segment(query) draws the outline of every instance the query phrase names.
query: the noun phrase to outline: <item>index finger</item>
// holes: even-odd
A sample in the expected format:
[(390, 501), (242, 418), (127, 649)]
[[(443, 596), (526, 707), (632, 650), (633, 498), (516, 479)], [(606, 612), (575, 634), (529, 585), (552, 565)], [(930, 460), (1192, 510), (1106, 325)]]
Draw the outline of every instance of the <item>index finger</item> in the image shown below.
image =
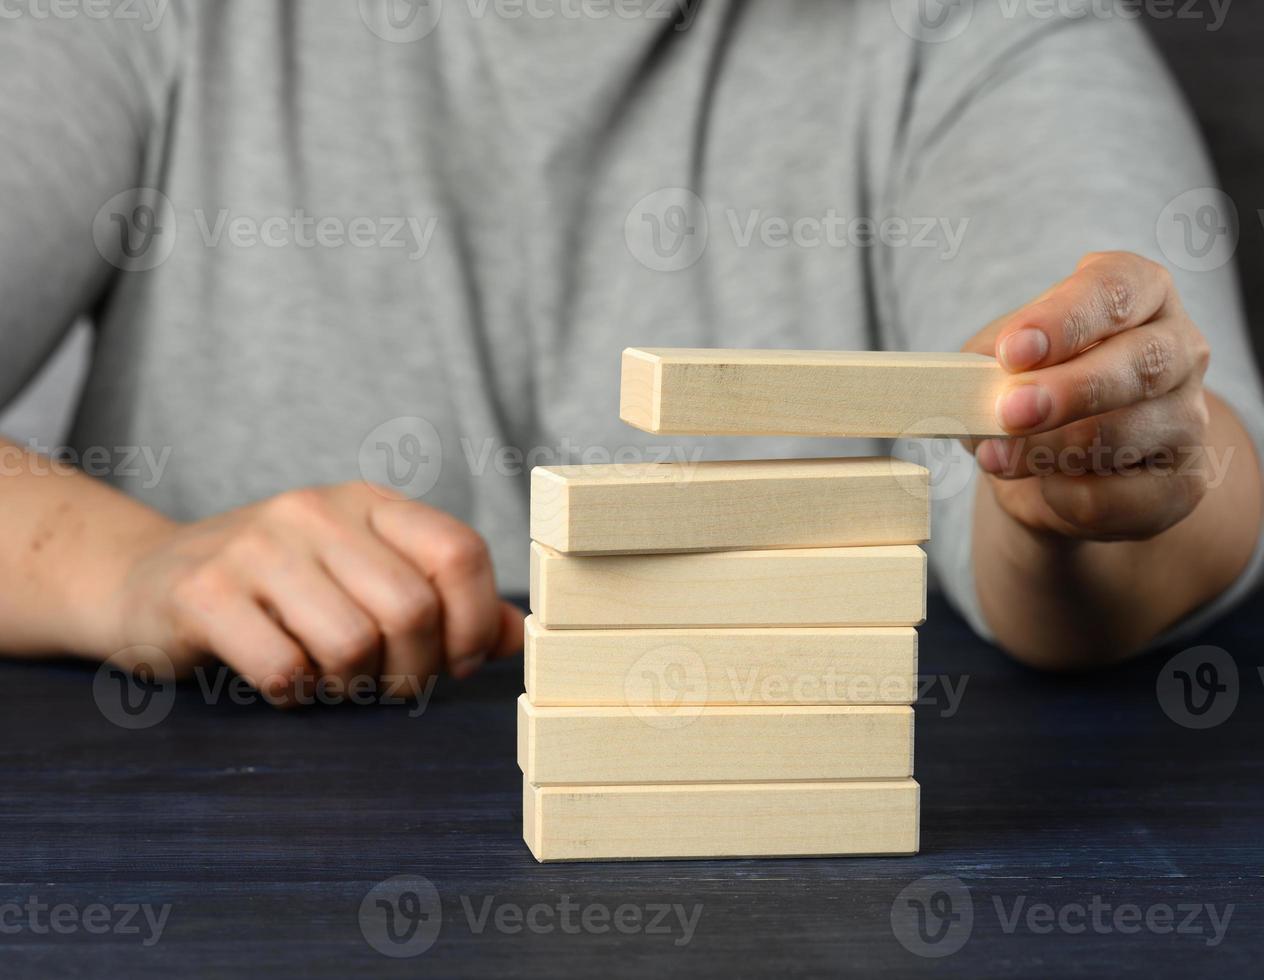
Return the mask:
[(490, 556), (483, 540), (473, 529), (447, 514), (414, 501), (381, 501), (370, 511), (370, 525), (379, 536), (422, 571), (432, 583), (440, 601), (444, 646), (449, 664), (491, 654), (500, 648), (504, 623)]
[(1093, 253), (1082, 259), (1075, 273), (1032, 303), (1011, 315), (996, 337), (996, 357), (1011, 374), (1062, 363), (1111, 336), (1146, 323), (1163, 313), (1173, 293), (1170, 275), (1164, 267), (1129, 252)]

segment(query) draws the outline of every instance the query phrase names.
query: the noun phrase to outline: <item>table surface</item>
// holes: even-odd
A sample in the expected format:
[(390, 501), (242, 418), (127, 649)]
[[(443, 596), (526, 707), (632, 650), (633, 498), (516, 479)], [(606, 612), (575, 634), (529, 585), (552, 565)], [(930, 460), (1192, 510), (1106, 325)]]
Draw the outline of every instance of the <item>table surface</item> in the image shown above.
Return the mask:
[[(922, 852), (912, 858), (654, 862), (538, 865), (522, 844), (520, 779), (515, 760), (515, 699), (521, 688), (521, 661), (504, 661), (466, 684), (440, 683), (422, 714), (403, 706), (318, 706), (297, 713), (206, 697), (196, 684), (179, 688), (161, 722), (131, 731), (108, 720), (93, 692), (96, 670), (77, 663), (0, 664), (0, 760), (5, 788), (0, 818), (0, 971), (5, 977), (112, 976), (582, 976), (828, 974), (1066, 975), (1257, 975), (1264, 948), (1263, 608), (1242, 609), (1191, 645), (1216, 644), (1230, 655), (1170, 651), (1089, 677), (1049, 677), (1024, 670), (976, 639), (943, 604), (933, 600), (920, 645), (925, 696), (917, 711), (916, 774), (923, 787)], [(1182, 698), (1182, 673), (1189, 680), (1193, 713)]]

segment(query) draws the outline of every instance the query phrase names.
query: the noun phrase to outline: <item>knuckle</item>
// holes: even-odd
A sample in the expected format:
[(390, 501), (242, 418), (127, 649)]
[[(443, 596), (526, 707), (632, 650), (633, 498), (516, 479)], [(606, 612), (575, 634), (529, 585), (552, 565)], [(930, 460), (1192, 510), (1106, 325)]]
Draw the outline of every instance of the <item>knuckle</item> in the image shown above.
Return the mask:
[(211, 563), (183, 571), (175, 576), (169, 590), (169, 599), (175, 623), (181, 633), (187, 633), (192, 627), (202, 624), (215, 613), (231, 595), (234, 589), (233, 581), (227, 573)]
[(447, 533), (437, 550), (436, 563), (440, 572), (456, 577), (471, 577), (480, 574), (490, 567), (490, 555), (486, 544), (480, 535), (471, 529), (463, 526)]
[(437, 625), (439, 616), (438, 600), (432, 590), (421, 580), (399, 583), (393, 590), (393, 594), (382, 614), (382, 625), (388, 634), (396, 635), (429, 631)]
[(1174, 357), (1169, 343), (1159, 335), (1144, 338), (1136, 352), (1133, 369), (1142, 397), (1151, 398), (1164, 390), (1164, 384), (1172, 368)]
[(223, 547), (224, 557), (236, 566), (246, 568), (257, 567), (270, 559), (274, 553), (275, 543), (268, 533), (260, 526), (249, 526), (236, 533)]
[(379, 640), (377, 629), (366, 619), (349, 620), (331, 634), (323, 658), (327, 666), (335, 669), (349, 667), (359, 663), (377, 647)]
[(363, 481), (352, 485), (354, 494), (360, 498), (364, 498), (371, 502), (375, 502), (374, 498), (383, 498), (391, 502), (401, 502), (410, 500), (408, 495), (397, 489), (381, 483)]
[(181, 603), (192, 606), (202, 606), (209, 602), (221, 600), (229, 594), (231, 586), (229, 577), (215, 565), (207, 563), (181, 572), (175, 577), (171, 590), (172, 597)]
[(1105, 274), (1100, 279), (1097, 286), (1098, 304), (1108, 323), (1115, 328), (1126, 326), (1130, 322), (1136, 303), (1136, 295), (1134, 286), (1126, 277), (1116, 274)]
[(1204, 393), (1199, 389), (1188, 401), (1188, 419), (1200, 438), (1210, 424), (1210, 413)]
[(1081, 378), (1078, 385), (1078, 393), (1080, 405), (1085, 413), (1094, 415), (1099, 414), (1105, 398), (1105, 383), (1102, 377), (1094, 372), (1087, 372)]
[(1200, 378), (1205, 374), (1210, 364), (1211, 356), (1211, 349), (1208, 342), (1201, 332), (1196, 331), (1196, 337), (1190, 345), (1195, 370)]
[(1107, 494), (1100, 491), (1098, 482), (1083, 481), (1075, 483), (1067, 498), (1066, 507), (1069, 518), (1075, 524), (1084, 528), (1099, 528), (1104, 526), (1110, 517), (1110, 502)]
[(1062, 328), (1064, 344), (1068, 350), (1078, 352), (1090, 345), (1093, 334), (1091, 313), (1076, 305), (1063, 318)]
[(330, 508), (325, 496), (320, 490), (313, 488), (306, 488), (282, 493), (267, 502), (266, 511), (271, 517), (283, 522), (297, 524), (309, 524), (323, 522), (329, 518)]

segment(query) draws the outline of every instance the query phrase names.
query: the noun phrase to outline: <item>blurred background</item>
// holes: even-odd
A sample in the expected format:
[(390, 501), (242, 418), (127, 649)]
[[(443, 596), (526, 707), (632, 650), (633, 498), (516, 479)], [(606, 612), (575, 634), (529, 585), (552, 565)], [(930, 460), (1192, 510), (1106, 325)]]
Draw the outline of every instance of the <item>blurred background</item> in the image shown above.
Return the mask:
[[(1235, 258), (1244, 295), (1257, 363), (1264, 369), (1264, 113), (1259, 100), (1264, 78), (1264, 5), (1257, 0), (1220, 0), (1224, 20), (1219, 30), (1209, 31), (1204, 20), (1174, 16), (1182, 0), (1175, 0), (1166, 16), (1160, 16), (1161, 4), (1141, 5), (1148, 12), (1142, 19), (1186, 93), (1213, 156), (1221, 186), (1237, 206), (1241, 236)], [(87, 324), (78, 325), (46, 368), (8, 410), (0, 413), (0, 432), (21, 442), (34, 438), (43, 448), (58, 446), (69, 425), (91, 349), (91, 332)]]

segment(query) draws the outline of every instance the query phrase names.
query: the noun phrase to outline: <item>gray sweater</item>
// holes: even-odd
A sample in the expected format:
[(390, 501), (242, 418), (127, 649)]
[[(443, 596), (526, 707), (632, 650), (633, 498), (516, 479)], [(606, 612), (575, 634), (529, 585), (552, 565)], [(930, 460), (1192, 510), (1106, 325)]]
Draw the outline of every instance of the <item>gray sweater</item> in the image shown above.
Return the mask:
[[(304, 484), (378, 478), (469, 522), (488, 537), (505, 591), (526, 589), (528, 468), (542, 461), (871, 454), (891, 447), (861, 440), (674, 440), (635, 432), (617, 419), (619, 350), (628, 345), (948, 350), (1071, 272), (1082, 252), (1124, 248), (1165, 262), (1214, 352), (1207, 384), (1237, 410), (1261, 446), (1264, 408), (1249, 352), (1213, 175), (1182, 101), (1138, 27), (1099, 3), (1074, 20), (1013, 0), (926, 4), (924, 0), (529, 0), (110, 0), (110, 7), (8, 4), (0, 28), (0, 405), (21, 389), (77, 316), (92, 314), (98, 341), (70, 443), (84, 466), (175, 518), (197, 518)], [(973, 468), (952, 443), (898, 445), (936, 471), (932, 569), (954, 602), (981, 628), (969, 557)]]

